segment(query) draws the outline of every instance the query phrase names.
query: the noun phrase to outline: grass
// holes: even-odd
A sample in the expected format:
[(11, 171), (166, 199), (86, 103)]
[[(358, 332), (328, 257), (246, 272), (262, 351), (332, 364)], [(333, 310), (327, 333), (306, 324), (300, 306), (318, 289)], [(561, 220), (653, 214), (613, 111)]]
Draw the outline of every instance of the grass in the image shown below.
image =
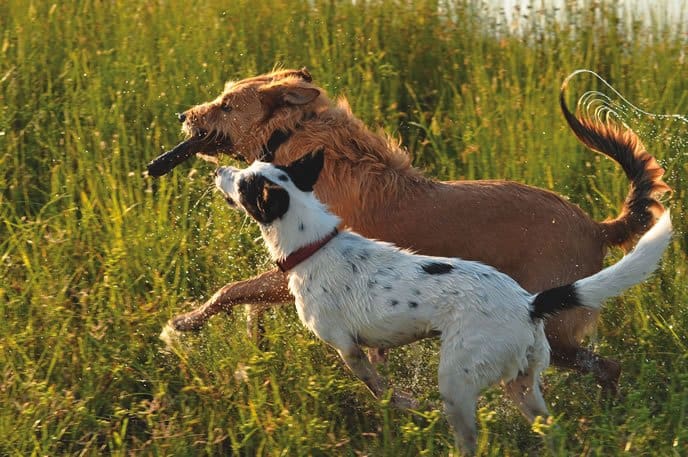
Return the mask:
[[(558, 86), (569, 72), (582, 67), (596, 70), (638, 106), (659, 113), (688, 113), (687, 35), (656, 24), (647, 25), (612, 2), (567, 5), (562, 21), (532, 9), (521, 19), (522, 33), (514, 33), (470, 2), (379, 0), (364, 1), (206, 1), (199, 5), (181, 1), (46, 2), (6, 0), (0, 4), (0, 456), (49, 455), (352, 455), (391, 456), (446, 455), (451, 451), (449, 430), (439, 410), (420, 416), (399, 412), (372, 398), (329, 349), (305, 331), (289, 306), (268, 315), (268, 351), (260, 351), (244, 334), (244, 315), (216, 317), (202, 333), (187, 336), (171, 354), (157, 337), (167, 319), (201, 301), (225, 283), (269, 268), (256, 227), (225, 208), (208, 190), (210, 166), (194, 160), (156, 181), (142, 175), (146, 162), (180, 140), (174, 112), (217, 95), (227, 79), (245, 77), (281, 66), (308, 66), (318, 83), (334, 95), (347, 95), (358, 117), (403, 139), (418, 166), (441, 179), (508, 178), (562, 192), (598, 220), (616, 214), (629, 185), (616, 165), (580, 147), (566, 127), (557, 107)], [(549, 369), (545, 393), (555, 415), (554, 423), (528, 427), (496, 388), (486, 391), (480, 406), (480, 455), (685, 455), (688, 451), (688, 397), (686, 249), (687, 124), (628, 111), (625, 118), (667, 169), (667, 181), (675, 190), (670, 204), (677, 235), (654, 279), (607, 303), (594, 346), (603, 354), (618, 357), (625, 367), (618, 400), (604, 399), (591, 379)], [(437, 401), (432, 341), (394, 352), (387, 374), (422, 398)], [(598, 86), (595, 80), (582, 76), (571, 83), (575, 95)]]

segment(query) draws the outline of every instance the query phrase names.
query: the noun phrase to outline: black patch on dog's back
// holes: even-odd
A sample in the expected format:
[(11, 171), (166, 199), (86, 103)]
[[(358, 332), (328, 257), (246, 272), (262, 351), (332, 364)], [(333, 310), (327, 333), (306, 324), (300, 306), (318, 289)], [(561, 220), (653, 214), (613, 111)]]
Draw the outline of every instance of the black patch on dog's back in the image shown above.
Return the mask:
[(538, 294), (535, 298), (531, 305), (531, 309), (530, 314), (531, 320), (543, 319), (556, 313), (568, 309), (583, 306), (574, 286), (570, 284), (547, 290)]
[(440, 274), (444, 274), (448, 273), (454, 269), (453, 265), (447, 263), (439, 262), (427, 262), (429, 263), (422, 264), (421, 267), (426, 273), (433, 275)]

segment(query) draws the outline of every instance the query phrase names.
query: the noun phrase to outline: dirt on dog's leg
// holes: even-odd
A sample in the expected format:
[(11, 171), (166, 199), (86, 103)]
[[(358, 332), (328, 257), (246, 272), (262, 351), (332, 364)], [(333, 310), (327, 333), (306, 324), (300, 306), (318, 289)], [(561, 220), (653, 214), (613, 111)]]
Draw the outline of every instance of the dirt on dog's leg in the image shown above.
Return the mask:
[(179, 331), (199, 330), (212, 316), (221, 312), (230, 313), (235, 305), (251, 303), (260, 304), (263, 309), (293, 300), (287, 286), (286, 275), (277, 269), (275, 269), (250, 279), (228, 284), (223, 287), (201, 306), (190, 312), (176, 316), (171, 321), (173, 328)]

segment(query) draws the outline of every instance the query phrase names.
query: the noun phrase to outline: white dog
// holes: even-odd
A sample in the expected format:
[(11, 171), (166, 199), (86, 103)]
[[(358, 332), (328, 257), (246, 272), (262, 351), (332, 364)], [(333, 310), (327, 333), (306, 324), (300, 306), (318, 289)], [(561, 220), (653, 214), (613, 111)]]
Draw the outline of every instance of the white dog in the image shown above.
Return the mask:
[[(257, 161), (245, 170), (223, 167), (217, 169), (215, 183), (232, 206), (238, 206), (258, 222), (271, 256), (289, 277), (289, 284), (301, 321), (321, 339), (335, 348), (348, 366), (378, 398), (386, 392), (386, 386), (359, 346), (390, 348), (431, 336), (440, 336), (439, 387), (449, 422), (453, 427), (457, 446), (473, 452), (476, 441), (475, 408), (481, 390), (500, 381), (527, 419), (549, 415), (539, 387), (540, 374), (549, 364), (549, 348), (543, 329), (543, 319), (560, 310), (581, 306), (599, 308), (602, 301), (647, 278), (656, 267), (671, 237), (671, 222), (667, 211), (652, 229), (643, 236), (634, 250), (614, 265), (590, 277), (534, 295), (524, 290), (509, 276), (478, 262), (416, 255), (387, 243), (371, 240), (349, 231), (338, 232), (339, 218), (327, 210), (315, 197), (312, 190), (323, 164), (323, 153), (314, 153), (284, 168)], [(400, 407), (413, 406), (412, 400), (393, 393), (393, 402)]]

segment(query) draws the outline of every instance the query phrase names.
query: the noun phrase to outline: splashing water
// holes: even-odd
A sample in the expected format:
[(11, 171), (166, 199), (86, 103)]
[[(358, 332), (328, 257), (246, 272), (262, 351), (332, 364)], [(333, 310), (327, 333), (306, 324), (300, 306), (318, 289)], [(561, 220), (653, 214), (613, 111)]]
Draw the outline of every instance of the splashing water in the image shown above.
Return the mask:
[(178, 331), (168, 322), (163, 328), (159, 335), (159, 339), (165, 343), (165, 351), (175, 353), (178, 347), (181, 340), (182, 333)]
[(213, 184), (212, 184), (205, 190), (203, 192), (198, 198), (197, 200), (192, 207), (191, 210), (195, 210), (203, 199), (211, 192), (215, 189), (215, 185)]
[[(596, 72), (586, 69), (578, 69), (567, 76), (561, 86), (562, 91), (566, 89), (570, 80), (583, 73), (591, 75), (604, 85), (616, 97), (618, 101), (613, 100), (609, 95), (597, 90), (586, 91), (577, 101), (577, 112), (582, 113), (591, 119), (600, 122), (606, 122), (612, 119), (635, 131), (641, 138), (659, 141), (676, 153), (667, 155), (664, 159), (668, 164), (674, 162), (680, 156), (688, 156), (688, 116), (680, 114), (664, 114), (654, 113), (644, 110), (632, 103)], [(633, 127), (628, 126), (631, 120), (635, 121)], [(658, 125), (658, 121), (664, 123)]]
[[(581, 96), (578, 102), (578, 107), (585, 107), (586, 112), (598, 102), (602, 105), (595, 107), (595, 118), (600, 120), (603, 113), (606, 116), (612, 114), (618, 117), (618, 110), (625, 113), (629, 112), (625, 107), (612, 101), (610, 97), (603, 93), (598, 91), (588, 91)], [(562, 84), (562, 91), (566, 88), (570, 80), (577, 75), (583, 73), (587, 73), (592, 75), (608, 88), (629, 107), (635, 112), (656, 119), (671, 119), (678, 120), (688, 125), (688, 117), (678, 114), (660, 114), (648, 112), (636, 106), (628, 100), (603, 78), (592, 70), (584, 69), (578, 69), (567, 76)]]

